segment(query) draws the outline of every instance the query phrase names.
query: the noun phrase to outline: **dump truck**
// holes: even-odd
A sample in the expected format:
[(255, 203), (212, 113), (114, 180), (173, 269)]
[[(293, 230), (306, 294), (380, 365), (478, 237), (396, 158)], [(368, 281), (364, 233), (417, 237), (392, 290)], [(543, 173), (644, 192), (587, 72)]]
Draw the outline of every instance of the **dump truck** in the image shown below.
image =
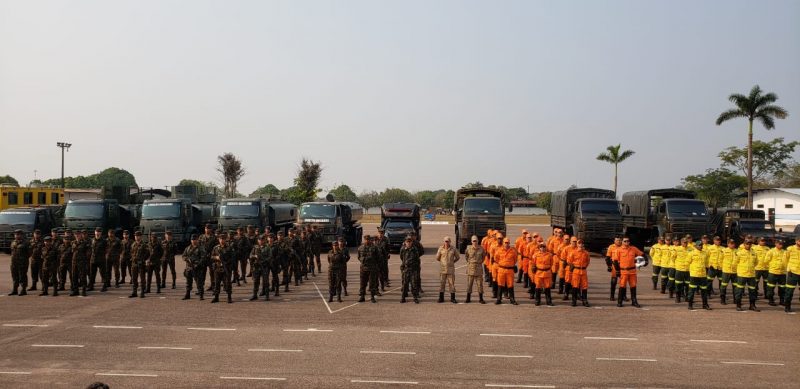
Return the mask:
[(623, 231), (622, 216), (615, 192), (610, 190), (591, 188), (575, 188), (552, 193), (551, 205), (551, 227), (563, 229), (568, 234), (583, 240), (586, 246), (595, 249), (608, 246), (615, 236), (620, 236)]
[(454, 235), (458, 250), (463, 253), (469, 244), (472, 235), (476, 235), (479, 239), (485, 237), (488, 229), (498, 230), (505, 234), (506, 232), (504, 197), (502, 190), (487, 188), (462, 188), (457, 191), (454, 200), (453, 213), (455, 217)]
[(262, 231), (269, 230), (274, 233), (281, 231), (286, 232), (293, 227), (297, 217), (297, 206), (291, 203), (285, 201), (262, 198), (233, 198), (222, 200), (220, 207), (220, 212), (218, 220), (218, 228), (225, 230), (235, 229), (241, 227), (252, 226), (258, 228)]
[(399, 250), (403, 243), (406, 236), (413, 232), (417, 234), (419, 240), (421, 237), (420, 206), (415, 203), (384, 203), (381, 208), (381, 226), (385, 231), (391, 249)]
[(146, 238), (151, 232), (161, 239), (167, 230), (171, 231), (175, 242), (180, 246), (189, 245), (191, 234), (202, 233), (205, 224), (217, 224), (218, 208), (214, 196), (208, 196), (195, 186), (189, 185), (185, 186), (173, 186), (169, 198), (149, 199), (144, 201), (141, 207), (141, 215), (139, 229)]
[(330, 194), (325, 201), (307, 202), (301, 204), (297, 219), (298, 226), (316, 225), (323, 238), (323, 244), (329, 246), (340, 236), (344, 237), (349, 247), (357, 247), (362, 239), (363, 229), (360, 220), (363, 216), (363, 208), (359, 204), (351, 202), (342, 202), (336, 201)]
[(0, 250), (9, 251), (14, 237), (14, 231), (18, 229), (25, 233), (25, 239), (31, 239), (34, 230), (40, 230), (43, 236), (49, 235), (51, 230), (57, 227), (55, 215), (55, 208), (43, 206), (41, 207), (19, 207), (0, 211)]
[(624, 229), (624, 234), (632, 239), (635, 244), (640, 247), (652, 244), (656, 241), (658, 236), (669, 234), (675, 237), (681, 237), (687, 234), (691, 235), (695, 239), (710, 232), (710, 217), (705, 202), (697, 199), (694, 192), (686, 190), (671, 188), (629, 192), (622, 195), (622, 209)]

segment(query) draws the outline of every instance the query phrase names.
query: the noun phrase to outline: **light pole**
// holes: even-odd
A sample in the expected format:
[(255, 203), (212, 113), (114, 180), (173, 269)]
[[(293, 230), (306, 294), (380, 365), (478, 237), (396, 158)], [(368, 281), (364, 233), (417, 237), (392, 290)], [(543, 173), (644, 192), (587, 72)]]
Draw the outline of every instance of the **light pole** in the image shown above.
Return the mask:
[(71, 143), (61, 142), (57, 142), (57, 146), (62, 149), (61, 150), (61, 188), (63, 189), (65, 188), (64, 171), (64, 153), (65, 149), (68, 150), (72, 145)]

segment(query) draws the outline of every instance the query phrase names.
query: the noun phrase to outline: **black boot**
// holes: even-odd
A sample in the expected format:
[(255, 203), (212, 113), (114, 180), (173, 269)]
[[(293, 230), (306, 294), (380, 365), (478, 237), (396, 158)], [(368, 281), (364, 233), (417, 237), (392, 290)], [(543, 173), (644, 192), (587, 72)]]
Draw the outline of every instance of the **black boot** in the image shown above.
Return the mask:
[(658, 290), (658, 279), (655, 275), (653, 278), (652, 276), (653, 290)]
[(736, 310), (739, 311), (744, 311), (743, 306), (742, 308), (742, 303), (741, 299), (737, 299), (735, 296), (734, 298), (736, 306)]
[(258, 298), (257, 293), (253, 293), (253, 294), (249, 300), (250, 301), (256, 301)]
[(585, 307), (590, 307), (589, 303), (588, 302), (588, 289), (583, 289), (581, 292), (582, 305)]
[(16, 283), (13, 285), (13, 289), (12, 292), (8, 294), (10, 296), (14, 295), (18, 295), (19, 293), (18, 291), (19, 285), (20, 284)]
[(36, 291), (37, 289), (37, 282), (35, 281), (33, 281), (31, 287), (26, 290), (31, 291)]
[(517, 283), (522, 283), (523, 276), (523, 272), (521, 271), (518, 272), (518, 276), (516, 282)]
[(471, 303), (471, 293), (468, 293), (466, 296), (465, 303)]
[(536, 306), (540, 306), (541, 304), (541, 297), (542, 289), (540, 288), (536, 288), (535, 291), (534, 295), (535, 297), (535, 301), (534, 305)]
[(726, 296), (727, 295), (723, 292), (721, 292), (720, 299), (720, 303), (723, 305), (727, 305)]
[(401, 301), (399, 302), (403, 303), (406, 303), (406, 300), (407, 296), (406, 295), (402, 295), (401, 297)]
[(790, 287), (793, 289), (790, 289), (785, 293), (784, 298), (784, 311), (787, 313), (794, 312), (791, 308), (792, 299), (794, 291), (794, 287)]
[(328, 302), (331, 303), (333, 302), (334, 295), (332, 294), (330, 294), (329, 297)]
[(199, 300), (204, 300), (204, 292), (202, 288), (199, 293)]
[(376, 303), (377, 301), (375, 297), (376, 296), (375, 294), (371, 294), (371, 303)]
[(565, 288), (564, 279), (562, 278), (563, 279), (559, 279), (558, 284), (559, 285), (557, 294), (563, 294)]
[(678, 287), (675, 296), (675, 303), (681, 303), (682, 299), (682, 289)]
[(546, 305), (550, 306), (554, 306), (553, 302), (552, 301), (551, 290), (549, 289), (544, 289), (546, 300)]
[(230, 304), (234, 301), (232, 301), (232, 297), (231, 293), (228, 293), (227, 296), (227, 303)]
[(576, 307), (577, 306), (578, 294), (578, 289), (576, 288), (577, 289), (573, 289), (571, 295), (571, 305), (572, 307)]
[(750, 302), (750, 304), (748, 310), (758, 312), (760, 312), (760, 308), (759, 310), (756, 306), (755, 300), (751, 299)]
[(87, 291), (85, 287), (84, 286), (81, 290), (81, 294), (80, 295), (84, 297), (88, 296), (87, 295)]
[(358, 300), (358, 302), (365, 302), (365, 297), (362, 293), (362, 296), (361, 294)]
[(691, 297), (691, 298), (687, 296), (688, 309), (690, 310), (694, 310), (693, 306), (694, 300), (694, 296)]
[(337, 294), (337, 302), (342, 302), (341, 294), (341, 290), (339, 290)]
[(183, 296), (182, 300), (186, 300), (190, 299), (191, 293), (191, 291), (187, 290), (185, 293), (184, 298)]
[(617, 281), (616, 277), (612, 277), (610, 283), (610, 301), (614, 301), (616, 300), (615, 296), (616, 292)]
[(438, 301), (436, 302), (440, 303), (443, 303), (444, 301), (444, 294), (445, 293), (441, 292), (440, 291)]
[(456, 300), (456, 296), (455, 293), (450, 293), (451, 297), (450, 302), (456, 304), (459, 302)]
[(675, 297), (675, 293), (674, 289), (670, 289), (669, 292), (669, 298), (671, 299)]
[(637, 296), (637, 287), (631, 287), (631, 300), (632, 306), (636, 307), (637, 308), (641, 308), (640, 304), (638, 303)]
[(515, 292), (513, 287), (512, 287), (508, 289), (508, 290), (510, 298), (510, 301), (512, 305), (518, 305), (518, 304), (515, 299)]
[(711, 310), (711, 309), (708, 302), (709, 292), (711, 291), (703, 291), (701, 292), (702, 304), (702, 308), (706, 310)]
[(570, 300), (572, 293), (572, 289), (571, 284), (567, 283), (564, 287), (564, 294), (562, 298), (563, 301), (567, 301)]
[(505, 288), (503, 287), (498, 287), (498, 293), (497, 295), (495, 304), (498, 305), (502, 303), (502, 294), (505, 290)]
[(498, 294), (498, 285), (494, 282), (491, 283), (492, 289), (492, 298), (497, 298)]
[(626, 294), (626, 289), (624, 288), (620, 288), (619, 292), (617, 295), (617, 307), (621, 307), (623, 306), (624, 296), (625, 292)]
[(54, 287), (53, 290), (52, 296), (54, 296), (54, 297), (59, 295), (58, 293), (58, 289)]
[(482, 304), (486, 304), (486, 303), (483, 297), (483, 293), (479, 293), (479, 303)]
[(666, 294), (667, 283), (666, 282), (662, 280), (661, 286), (661, 290), (660, 293), (662, 294)]

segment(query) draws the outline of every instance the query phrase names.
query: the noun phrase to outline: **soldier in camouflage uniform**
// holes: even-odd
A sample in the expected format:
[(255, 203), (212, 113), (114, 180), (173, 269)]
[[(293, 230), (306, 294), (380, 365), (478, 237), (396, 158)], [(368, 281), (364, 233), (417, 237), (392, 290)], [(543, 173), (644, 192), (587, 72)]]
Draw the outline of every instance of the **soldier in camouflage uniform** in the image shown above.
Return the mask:
[(390, 256), (390, 247), (388, 238), (385, 235), (385, 230), (382, 228), (378, 228), (378, 236), (375, 240), (374, 244), (380, 253), (379, 272), (379, 282), (381, 291), (385, 291), (385, 288), (389, 286), (388, 270), (388, 263)]
[(309, 269), (313, 269), (313, 262), (309, 263), (309, 259), (311, 258), (310, 251), (310, 243), (308, 235), (305, 229), (301, 229), (299, 238), (301, 250), (300, 254), (301, 266), (301, 273), (304, 279), (308, 281), (308, 275), (311, 270)]
[(105, 265), (106, 242), (103, 236), (103, 229), (98, 227), (94, 231), (94, 236), (90, 243), (90, 257), (91, 275), (87, 291), (93, 291), (98, 271), (100, 272), (102, 285), (102, 292), (106, 292), (106, 283), (105, 276), (106, 272)]
[(161, 278), (160, 271), (161, 263), (164, 253), (163, 249), (159, 240), (155, 233), (150, 232), (148, 242), (149, 257), (146, 263), (147, 280), (146, 289), (147, 293), (151, 293), (152, 277), (155, 273), (157, 290), (157, 294), (161, 294)]
[(86, 296), (92, 247), (86, 236), (87, 234), (85, 230), (81, 230), (76, 234), (76, 238), (72, 245), (72, 271), (71, 291), (70, 296), (76, 296), (80, 293), (81, 296)]
[[(246, 226), (246, 234), (245, 236), (248, 241), (250, 248), (254, 247), (258, 242), (258, 238), (262, 236), (258, 234), (258, 229), (251, 225)], [(245, 277), (252, 277), (252, 269), (251, 267)], [(264, 241), (266, 242), (266, 237), (263, 237)]]
[(175, 258), (178, 248), (177, 243), (173, 240), (172, 231), (165, 231), (165, 238), (161, 243), (163, 254), (163, 258), (161, 264), (161, 288), (166, 290), (167, 267), (171, 271), (172, 280), (171, 289), (176, 289), (176, 281)]
[(340, 242), (337, 241), (332, 244), (332, 248), (327, 257), (329, 267), (328, 271), (329, 293), (329, 298), (328, 302), (332, 302), (335, 294), (337, 297), (337, 301), (342, 302), (341, 296), (342, 290), (341, 269), (346, 266), (346, 264), (349, 259), (349, 255), (345, 253), (346, 249), (342, 247)]
[(289, 284), (291, 276), (291, 259), (292, 251), (287, 239), (284, 238), (283, 233), (279, 231), (277, 235), (277, 239), (276, 243), (279, 256), (278, 257), (282, 274), (282, 281), (281, 285), (285, 285), (284, 293), (289, 291)]
[(214, 279), (213, 264), (210, 258), (211, 252), (217, 243), (217, 238), (214, 234), (211, 224), (205, 224), (205, 233), (199, 237), (199, 244), (203, 247), (203, 251), (206, 256), (204, 263), (206, 264), (206, 268), (200, 270), (201, 274), (200, 275), (204, 285), (205, 283), (207, 273), (209, 277), (209, 286), (205, 291), (213, 291)]
[(400, 250), (401, 267), (402, 291), (401, 303), (405, 303), (410, 291), (415, 303), (419, 303), (419, 285), (418, 281), (420, 268), (420, 261), (419, 254), (411, 236), (407, 236)]
[(220, 289), (223, 284), (228, 298), (228, 303), (232, 303), (232, 284), (231, 280), (232, 274), (237, 266), (237, 262), (235, 250), (226, 243), (228, 237), (224, 234), (219, 234), (219, 244), (214, 247), (211, 254), (211, 258), (215, 274), (214, 297), (211, 303), (215, 303), (219, 302)]
[[(24, 234), (22, 230), (14, 230), (14, 239), (11, 244), (11, 259), (10, 268), (13, 284), (13, 291), (8, 295), (27, 295), (27, 274), (31, 249), (30, 242), (24, 241)], [(23, 288), (18, 292), (20, 286)]]
[(30, 248), (31, 252), (30, 256), (31, 286), (27, 291), (33, 291), (37, 290), (37, 282), (41, 275), (42, 261), (42, 249), (44, 245), (40, 230), (36, 229), (33, 234), (33, 236), (30, 241)]
[(121, 285), (126, 283), (126, 278), (127, 274), (131, 274), (131, 248), (133, 241), (129, 235), (129, 231), (125, 230), (123, 233), (123, 237), (120, 243), (120, 253), (118, 259), (114, 261), (117, 262), (117, 275), (119, 280), (119, 284)]
[(245, 235), (243, 228), (237, 228), (237, 233), (235, 241), (230, 245), (236, 249), (237, 253), (238, 266), (236, 270), (236, 278), (237, 286), (241, 286), (240, 281), (246, 284), (247, 265), (252, 247), (249, 240)]
[(275, 239), (275, 235), (270, 233), (268, 236), (268, 240), (267, 245), (269, 254), (268, 254), (270, 270), (271, 274), (272, 284), (268, 286), (264, 284), (264, 289), (267, 290), (266, 294), (268, 298), (269, 293), (274, 289), (276, 297), (279, 296), (280, 282), (279, 275), (282, 269), (282, 257), (281, 246)]
[(290, 281), (293, 276), (295, 282), (295, 286), (299, 286), (300, 282), (302, 282), (302, 256), (304, 255), (304, 251), (301, 241), (293, 228), (289, 233), (288, 243), (289, 247), (290, 269)]
[(349, 296), (347, 289), (347, 274), (348, 270), (347, 267), (347, 263), (350, 259), (349, 249), (345, 240), (343, 237), (338, 237), (337, 240), (339, 247), (341, 247), (346, 258), (344, 263), (339, 272), (339, 279), (345, 296)]
[(56, 229), (52, 229), (50, 233), (50, 234), (51, 239), (53, 247), (57, 249), (61, 246), (62, 241), (58, 234), (58, 230)]
[[(266, 245), (264, 236), (259, 236), (256, 243), (252, 248), (249, 256), (250, 264), (250, 269), (253, 280), (253, 292), (250, 301), (254, 301), (258, 299), (261, 285), (267, 286), (269, 282), (268, 278), (269, 270), (269, 265), (267, 255), (269, 255), (269, 247)], [(264, 295), (263, 290), (260, 295)], [(269, 296), (267, 295), (267, 300), (269, 300)]]
[(72, 244), (74, 239), (71, 230), (67, 229), (66, 228), (64, 237), (62, 240), (58, 250), (59, 254), (59, 278), (60, 284), (56, 287), (60, 291), (65, 291), (67, 280), (72, 280), (71, 264), (72, 258)]
[(122, 241), (116, 237), (114, 230), (109, 229), (107, 233), (106, 245), (105, 262), (106, 273), (105, 278), (109, 283), (106, 287), (110, 287), (111, 274), (113, 270), (115, 280), (114, 287), (119, 289), (120, 273), (120, 255), (122, 248)]
[(131, 246), (131, 273), (132, 294), (128, 297), (132, 298), (137, 297), (138, 286), (141, 284), (141, 290), (139, 294), (139, 298), (144, 298), (146, 290), (146, 263), (150, 255), (148, 244), (142, 240), (141, 233), (140, 231), (136, 231), (134, 235), (134, 241)]
[[(310, 242), (310, 246), (312, 257), (313, 255), (312, 262), (315, 258), (316, 264), (316, 271), (320, 274), (322, 274), (322, 269), (320, 257), (321, 255), (323, 240), (322, 234), (320, 234), (316, 225), (311, 225), (311, 231), (309, 236)], [(312, 267), (312, 275), (314, 270)]]
[[(413, 243), (416, 248), (421, 262), (421, 258), (424, 254), (424, 248), (419, 240), (419, 236), (413, 230), (410, 234), (412, 237)], [(422, 288), (421, 277), (421, 271), (416, 273), (417, 279), (417, 285), (419, 286), (419, 290), (420, 294), (425, 294)]]
[(372, 304), (376, 302), (375, 296), (378, 292), (378, 277), (380, 269), (381, 254), (377, 247), (372, 242), (370, 235), (363, 235), (364, 243), (358, 249), (358, 259), (361, 263), (360, 270), (360, 275), (359, 302), (364, 302), (367, 284), (369, 284)]
[(58, 296), (58, 281), (57, 277), (58, 269), (58, 252), (57, 248), (53, 243), (53, 239), (49, 236), (44, 238), (44, 245), (42, 249), (43, 264), (42, 269), (42, 291), (39, 296), (47, 296), (49, 287), (53, 285), (53, 296)]
[(200, 277), (200, 271), (205, 267), (204, 260), (206, 256), (203, 248), (199, 243), (198, 236), (194, 233), (191, 237), (191, 244), (185, 248), (182, 257), (186, 264), (184, 271), (184, 276), (186, 280), (186, 293), (182, 300), (188, 300), (190, 298), (193, 285), (193, 281), (197, 283), (197, 287), (200, 300), (204, 300), (204, 286)]

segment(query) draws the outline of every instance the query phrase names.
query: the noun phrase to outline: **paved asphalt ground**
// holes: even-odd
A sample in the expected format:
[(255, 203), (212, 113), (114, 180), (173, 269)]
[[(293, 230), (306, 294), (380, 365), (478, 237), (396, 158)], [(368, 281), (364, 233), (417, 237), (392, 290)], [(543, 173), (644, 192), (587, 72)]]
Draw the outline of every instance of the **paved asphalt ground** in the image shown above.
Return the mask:
[[(178, 289), (128, 300), (129, 286), (81, 297), (0, 296), (0, 387), (59, 387), (80, 388), (99, 380), (115, 388), (172, 387), (343, 387), (364, 388), (384, 386), (467, 387), (798, 387), (800, 376), (800, 317), (760, 302), (761, 313), (736, 312), (733, 305), (721, 306), (715, 298), (712, 311), (691, 311), (650, 289), (650, 269), (640, 273), (640, 310), (628, 305), (620, 309), (608, 300), (608, 275), (602, 258), (594, 257), (590, 270), (590, 308), (570, 307), (558, 297), (555, 307), (535, 307), (518, 285), (519, 306), (464, 304), (464, 267), (459, 267), (456, 282), (460, 304), (436, 304), (438, 281), (434, 252), (444, 234), (452, 234), (452, 226), (431, 225), (424, 228), (423, 286), (426, 293), (420, 304), (399, 304), (399, 266), (396, 254), (390, 259), (392, 286), (376, 304), (357, 302), (358, 266), (350, 262), (349, 295), (343, 303), (326, 304), (326, 278), (317, 276), (271, 302), (249, 302), (251, 284), (234, 289), (234, 304), (182, 301), (184, 282), (179, 273)], [(0, 285), (5, 294), (10, 286), (9, 255), (0, 255)], [(512, 239), (525, 226), (511, 226)], [(545, 232), (547, 227), (527, 226), (534, 231)], [(376, 225), (365, 226), (372, 233)]]

